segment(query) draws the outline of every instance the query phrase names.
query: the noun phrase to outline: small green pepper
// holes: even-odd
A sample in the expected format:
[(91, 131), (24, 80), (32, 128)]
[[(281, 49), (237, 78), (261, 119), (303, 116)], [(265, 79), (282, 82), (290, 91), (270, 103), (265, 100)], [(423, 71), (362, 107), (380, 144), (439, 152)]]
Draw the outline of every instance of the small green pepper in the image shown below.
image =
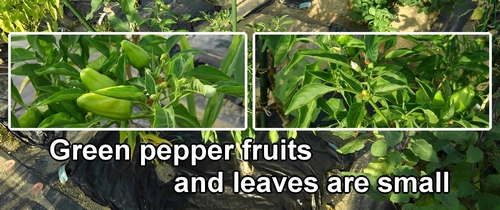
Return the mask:
[(101, 116), (106, 117), (117, 120), (127, 120), (130, 118), (132, 111), (132, 102), (128, 100), (118, 99), (93, 93), (87, 93), (80, 96), (77, 100), (77, 105), (82, 108)]
[(350, 35), (336, 35), (338, 36), (334, 36), (334, 39), (339, 45), (344, 46), (351, 37)]
[(438, 90), (435, 94), (432, 101), (432, 105), (436, 108), (442, 108), (446, 103), (443, 97), (442, 92), (441, 90)]
[(30, 107), (18, 120), (19, 124), (21, 128), (37, 128), (40, 123), (43, 119), (42, 115), (37, 107)]
[(74, 124), (78, 123), (76, 119), (72, 117), (68, 114), (64, 112), (59, 112), (59, 113), (52, 115), (46, 118), (40, 123), (39, 128), (58, 128), (65, 127), (68, 125)]
[(110, 78), (105, 75), (98, 72), (90, 68), (84, 68), (80, 73), (80, 77), (85, 86), (90, 90), (93, 91), (108, 87), (116, 86), (116, 82), (114, 81)]
[(123, 50), (127, 55), (132, 66), (137, 69), (142, 69), (146, 67), (147, 67), (151, 60), (151, 58), (149, 54), (144, 49), (137, 45), (127, 40), (122, 40), (121, 45), (123, 49)]
[(460, 113), (466, 110), (471, 104), (475, 95), (475, 91), (473, 85), (468, 85), (470, 86), (465, 87), (458, 91), (457, 91), (450, 96), (449, 104), (450, 106), (454, 106), (455, 110), (456, 113)]

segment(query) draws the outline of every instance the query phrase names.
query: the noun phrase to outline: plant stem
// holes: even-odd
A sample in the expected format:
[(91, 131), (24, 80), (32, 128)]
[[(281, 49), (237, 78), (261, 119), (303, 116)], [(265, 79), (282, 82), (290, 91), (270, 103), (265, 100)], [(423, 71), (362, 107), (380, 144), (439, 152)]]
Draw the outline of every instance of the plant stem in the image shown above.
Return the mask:
[(232, 30), (233, 32), (237, 32), (237, 9), (236, 0), (232, 0)]
[(68, 7), (72, 12), (86, 28), (91, 32), (95, 32), (95, 30), (93, 28), (73, 6), (69, 1), (70, 0), (62, 0), (64, 1), (64, 5)]
[[(264, 52), (259, 53), (259, 70), (266, 70), (263, 72), (258, 72), (259, 74), (260, 88), (260, 100), (259, 105), (260, 103), (261, 108), (265, 109), (267, 105), (268, 101), (267, 94), (269, 84), (268, 79), (268, 73), (267, 69), (268, 69), (267, 63), (268, 65), (267, 56), (267, 50), (262, 51)], [(260, 127), (267, 127), (268, 125), (268, 121), (266, 112), (265, 111), (260, 113), (261, 117), (260, 119), (261, 119)], [(264, 45), (264, 40), (260, 36), (258, 40), (259, 48), (257, 49), (261, 50)]]
[[(196, 109), (195, 99), (193, 94), (190, 94), (186, 96), (186, 98), (188, 106), (188, 111), (191, 115), (196, 116), (197, 116)], [(179, 42), (181, 50), (190, 50), (191, 48), (191, 47), (185, 35), (180, 40)], [(192, 63), (188, 63), (189, 67), (188, 70), (190, 70), (194, 68), (194, 64)]]
[(376, 105), (371, 98), (368, 101), (375, 110), (375, 111), (381, 115), (385, 122), (389, 125), (389, 122), (387, 118), (386, 117)]

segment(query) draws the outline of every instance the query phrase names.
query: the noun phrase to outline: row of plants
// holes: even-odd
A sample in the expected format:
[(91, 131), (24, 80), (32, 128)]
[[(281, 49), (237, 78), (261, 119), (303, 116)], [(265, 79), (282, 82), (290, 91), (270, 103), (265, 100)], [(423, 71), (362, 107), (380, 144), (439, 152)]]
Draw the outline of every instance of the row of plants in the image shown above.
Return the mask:
[[(470, 210), (475, 209), (496, 209), (500, 207), (500, 143), (498, 139), (500, 128), (496, 122), (494, 128), (487, 132), (448, 131), (420, 132), (385, 131), (361, 133), (347, 132), (332, 132), (337, 136), (349, 139), (348, 143), (338, 150), (341, 154), (350, 154), (362, 149), (368, 147), (373, 158), (363, 170), (355, 172), (341, 172), (345, 176), (367, 176), (372, 186), (365, 195), (377, 201), (383, 201), (390, 200), (400, 209), (410, 210), (423, 209), (435, 210), (456, 209)], [(383, 194), (377, 191), (377, 178), (383, 176), (396, 177), (394, 176), (413, 177), (433, 176), (436, 171), (450, 171), (450, 193), (393, 193)], [(496, 92), (494, 97), (498, 103), (499, 93)], [(413, 184), (407, 183), (410, 190)], [(498, 113), (498, 107), (494, 111)]]
[(394, 31), (398, 31), (398, 29), (390, 26), (391, 21), (396, 18), (394, 9), (396, 5), (405, 6), (415, 6), (419, 7), (418, 13), (424, 12), (426, 15), (433, 12), (442, 12), (449, 13), (453, 11), (454, 9), (463, 5), (464, 0), (455, 0), (445, 1), (437, 0), (433, 1), (411, 0), (353, 0), (352, 3), (353, 10), (348, 14), (352, 21), (362, 24), (367, 24), (370, 30), (378, 32)]
[[(27, 35), (25, 36), (12, 36), (12, 40), (23, 40), (29, 44), (28, 48), (14, 46), (11, 50), (12, 75), (25, 76), (24, 82), (18, 87), (11, 83), (11, 96), (14, 102), (12, 106), (11, 124), (13, 128), (103, 128), (112, 127), (129, 128), (131, 120), (144, 119), (151, 128), (211, 128), (216, 120), (223, 105), (222, 100), (226, 94), (241, 98), (245, 98), (244, 35), (234, 35), (228, 54), (222, 61), (220, 68), (206, 65), (194, 66), (194, 55), (204, 51), (192, 49), (185, 35), (174, 35), (167, 37), (156, 35), (137, 36), (138, 44), (133, 43), (121, 35)], [(209, 99), (206, 105), (203, 116), (197, 116), (194, 94), (200, 94)], [(23, 91), (30, 82), (36, 91), (33, 101), (23, 101)], [(17, 105), (21, 106), (27, 110), (22, 116), (16, 115)], [(170, 51), (174, 45), (180, 45), (180, 51), (174, 54)], [(187, 105), (180, 103), (181, 99), (186, 99)], [(91, 55), (98, 58), (90, 59)]]
[[(270, 84), (275, 103), (280, 103), (278, 113), (282, 113), (283, 125), (289, 128), (309, 128), (314, 121), (325, 121), (321, 127), (338, 128), (489, 128), (489, 86), (490, 74), (488, 63), (490, 55), (486, 49), (488, 36), (446, 35), (366, 35), (359, 39), (350, 35), (319, 35), (308, 37), (297, 35), (262, 35), (258, 37), (265, 40), (265, 47), (271, 50), (274, 63), (268, 64), (275, 68), (283, 64), (283, 69), (271, 76), (276, 84)], [(290, 53), (296, 43), (309, 43), (309, 47)], [(412, 44), (409, 48), (393, 48), (401, 41)], [(293, 116), (293, 121), (287, 122), (289, 116)]]

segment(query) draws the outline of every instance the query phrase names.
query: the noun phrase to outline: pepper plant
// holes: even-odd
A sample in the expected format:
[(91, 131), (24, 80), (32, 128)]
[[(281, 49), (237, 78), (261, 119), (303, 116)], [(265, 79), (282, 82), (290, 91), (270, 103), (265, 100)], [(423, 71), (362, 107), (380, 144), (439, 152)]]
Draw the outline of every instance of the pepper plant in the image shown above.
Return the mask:
[[(203, 51), (191, 48), (186, 36), (176, 34), (166, 37), (158, 35), (145, 35), (137, 38), (137, 45), (121, 35), (34, 35), (27, 35), (13, 35), (12, 39), (25, 41), (30, 45), (26, 48), (13, 47), (11, 53), (12, 75), (25, 76), (24, 82), (18, 87), (11, 82), (11, 98), (13, 99), (10, 122), (12, 128), (106, 128), (111, 127), (130, 128), (132, 120), (141, 119), (152, 128), (212, 128), (223, 105), (222, 100), (226, 94), (242, 98), (245, 97), (244, 35), (234, 35), (228, 54), (222, 61), (220, 68), (207, 65), (194, 65), (194, 55)], [(197, 114), (194, 94), (199, 94), (209, 99), (202, 117)], [(21, 97), (26, 86), (31, 83), (35, 91), (34, 99), (28, 102)], [(175, 45), (180, 45), (180, 51), (175, 53), (171, 49)], [(15, 110), (27, 110), (23, 115)], [(133, 72), (129, 66), (135, 67)], [(98, 57), (90, 60), (91, 56)], [(185, 99), (186, 103), (180, 103)]]
[[(265, 45), (269, 50), (265, 52), (272, 61), (269, 65), (277, 68), (270, 88), (273, 99), (267, 107), (275, 106), (282, 119), (284, 127), (293, 128), (322, 127), (345, 128), (489, 128), (489, 86), (490, 76), (488, 62), (489, 54), (485, 47), (488, 39), (488, 35), (367, 35), (357, 38), (351, 35), (319, 35), (306, 37), (302, 35), (270, 35), (258, 34), (259, 38), (265, 39)], [(289, 53), (297, 43), (308, 43), (307, 47)], [(399, 42), (404, 42), (412, 47), (397, 48)]]
[[(364, 148), (371, 154), (371, 160), (365, 168), (358, 171), (342, 172), (342, 176), (366, 176), (370, 181), (371, 188), (365, 195), (377, 201), (391, 200), (398, 209), (496, 209), (500, 208), (500, 150), (498, 136), (500, 129), (497, 121), (489, 132), (459, 131), (424, 131), (420, 132), (410, 131), (390, 131), (360, 132), (357, 136), (347, 132), (332, 132), (337, 136), (350, 136), (348, 142), (337, 151), (343, 154), (351, 154)], [(424, 176), (434, 177), (437, 171), (444, 172), (449, 172), (449, 193), (414, 193), (392, 192), (384, 194), (377, 191), (377, 179), (382, 176), (395, 177), (414, 177), (418, 179)], [(405, 183), (410, 189), (421, 183), (414, 183), (410, 181)], [(498, 102), (498, 91), (495, 97)], [(435, 183), (431, 186), (440, 185)]]

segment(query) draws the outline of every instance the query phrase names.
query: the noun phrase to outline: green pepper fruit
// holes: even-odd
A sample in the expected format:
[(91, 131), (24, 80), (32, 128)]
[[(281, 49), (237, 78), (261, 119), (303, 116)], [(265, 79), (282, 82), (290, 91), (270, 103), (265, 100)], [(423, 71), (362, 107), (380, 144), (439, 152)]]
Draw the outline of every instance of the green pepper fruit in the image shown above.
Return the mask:
[(151, 60), (151, 58), (149, 54), (144, 49), (137, 45), (127, 40), (122, 40), (121, 45), (124, 51), (127, 55), (132, 66), (137, 69), (142, 69), (148, 66), (148, 65)]
[(113, 86), (117, 85), (115, 84), (117, 83), (110, 78), (105, 75), (98, 72), (90, 68), (85, 68), (80, 72), (80, 76), (82, 81), (87, 88), (92, 91), (98, 90), (104, 88)]
[(474, 41), (476, 44), (478, 48), (478, 50), (484, 50), (486, 42), (486, 39), (484, 38), (476, 38)]
[(342, 46), (346, 44), (347, 42), (351, 37), (350, 35), (337, 35), (339, 36), (334, 36), (334, 40), (340, 45)]
[(455, 110), (456, 113), (460, 113), (466, 110), (471, 104), (475, 95), (475, 91), (473, 85), (468, 85), (470, 86), (465, 87), (458, 91), (452, 94), (450, 98), (449, 103), (450, 106), (454, 106)]
[(41, 122), (43, 118), (42, 115), (37, 107), (30, 107), (18, 120), (19, 124), (21, 128), (37, 128), (38, 126)]
[(445, 106), (446, 104), (446, 103), (443, 97), (442, 92), (441, 90), (438, 90), (435, 94), (432, 101), (432, 105), (436, 108), (441, 108)]
[(127, 120), (130, 118), (132, 111), (132, 102), (128, 100), (118, 99), (93, 93), (87, 93), (80, 96), (77, 100), (77, 105), (82, 108), (101, 116), (106, 117), (117, 120)]
[(50, 116), (45, 119), (40, 123), (39, 128), (58, 128), (65, 127), (65, 126), (78, 123), (76, 119), (72, 117), (68, 114), (64, 112), (61, 112)]
[(146, 102), (147, 98), (145, 94), (136, 87), (135, 86), (127, 85), (120, 85), (118, 86), (114, 86), (100, 89), (92, 92), (101, 95), (119, 99), (142, 102)]

